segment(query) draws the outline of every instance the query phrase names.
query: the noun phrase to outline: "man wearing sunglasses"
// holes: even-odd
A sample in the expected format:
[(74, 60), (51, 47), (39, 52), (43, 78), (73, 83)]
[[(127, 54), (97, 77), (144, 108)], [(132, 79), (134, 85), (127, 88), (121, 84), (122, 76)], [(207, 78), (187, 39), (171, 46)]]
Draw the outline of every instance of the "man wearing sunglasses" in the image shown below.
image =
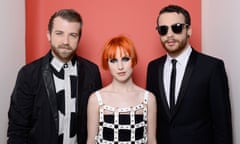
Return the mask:
[(156, 29), (160, 36), (161, 43), (167, 54), (149, 63), (147, 73), (147, 89), (155, 94), (158, 104), (157, 127), (157, 138), (159, 144), (232, 144), (232, 133), (231, 110), (229, 95), (228, 81), (223, 61), (217, 58), (205, 55), (198, 52), (192, 48), (189, 42), (189, 38), (192, 34), (191, 21), (190, 16), (188, 11), (181, 7), (176, 5), (170, 5), (165, 7), (161, 10), (157, 19), (157, 25)]

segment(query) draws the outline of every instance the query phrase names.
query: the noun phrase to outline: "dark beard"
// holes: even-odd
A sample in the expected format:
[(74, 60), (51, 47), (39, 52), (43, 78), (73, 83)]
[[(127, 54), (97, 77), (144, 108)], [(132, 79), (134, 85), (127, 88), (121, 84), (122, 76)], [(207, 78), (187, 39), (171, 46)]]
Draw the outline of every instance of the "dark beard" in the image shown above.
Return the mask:
[[(51, 49), (54, 56), (55, 56), (60, 60), (63, 62), (65, 62), (65, 63), (71, 60), (74, 55), (75, 55), (76, 51), (77, 50), (75, 50), (68, 54), (65, 55), (67, 56), (64, 56), (56, 49), (61, 48), (69, 48), (69, 46), (68, 45), (64, 45), (63, 47), (63, 45), (56, 47), (52, 45), (51, 44)], [(70, 49), (72, 49), (71, 47)]]
[(162, 45), (167, 52), (171, 55), (173, 55), (178, 56), (186, 47), (188, 43), (188, 38), (185, 38), (184, 40), (180, 42), (179, 40), (175, 40), (178, 44), (179, 42), (179, 47), (178, 45), (177, 49), (173, 50), (169, 50), (165, 45), (166, 45), (167, 41), (162, 42)]

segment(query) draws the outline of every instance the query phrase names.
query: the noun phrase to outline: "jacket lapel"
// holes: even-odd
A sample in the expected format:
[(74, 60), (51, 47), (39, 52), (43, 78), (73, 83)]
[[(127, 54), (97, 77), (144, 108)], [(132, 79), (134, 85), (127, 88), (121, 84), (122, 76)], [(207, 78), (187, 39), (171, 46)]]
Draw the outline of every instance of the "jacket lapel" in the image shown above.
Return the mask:
[(162, 102), (164, 109), (169, 119), (171, 118), (171, 114), (170, 111), (166, 97), (166, 95), (164, 85), (163, 75), (164, 65), (167, 57), (165, 56), (162, 60), (161, 58), (159, 69), (158, 71), (159, 75), (159, 81), (158, 85), (159, 84), (157, 87), (159, 88), (160, 96), (160, 98)]
[(53, 79), (51, 70), (50, 65), (49, 58), (50, 60), (50, 52), (48, 55), (43, 58), (42, 74), (47, 94), (51, 109), (52, 113), (56, 128), (57, 133), (58, 132), (59, 126), (58, 114), (57, 105), (56, 95), (54, 81)]
[[(83, 84), (85, 76), (85, 74), (83, 70), (84, 70), (84, 65), (82, 65), (82, 62), (80, 58), (78, 56), (77, 58), (77, 69), (78, 75), (77, 82), (76, 97), (77, 95), (76, 100), (76, 111), (78, 115), (79, 111), (79, 105), (82, 101), (81, 98), (84, 98), (80, 96), (80, 92), (83, 91)], [(83, 83), (78, 83), (81, 82)]]
[(172, 116), (173, 117), (177, 112), (180, 106), (184, 96), (186, 95), (187, 89), (190, 83), (191, 76), (195, 66), (197, 57), (197, 52), (193, 49), (189, 58), (186, 68), (183, 79), (181, 85), (178, 97), (177, 102), (173, 111)]

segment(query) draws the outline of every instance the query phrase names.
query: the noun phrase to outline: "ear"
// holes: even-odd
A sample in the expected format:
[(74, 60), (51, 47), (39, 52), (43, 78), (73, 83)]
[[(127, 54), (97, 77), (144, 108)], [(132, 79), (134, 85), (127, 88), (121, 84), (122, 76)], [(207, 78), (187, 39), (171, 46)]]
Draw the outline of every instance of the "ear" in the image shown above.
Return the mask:
[(49, 42), (51, 39), (51, 35), (49, 31), (47, 33), (47, 38)]
[(189, 38), (192, 34), (192, 28), (193, 27), (189, 26), (187, 31), (187, 35)]

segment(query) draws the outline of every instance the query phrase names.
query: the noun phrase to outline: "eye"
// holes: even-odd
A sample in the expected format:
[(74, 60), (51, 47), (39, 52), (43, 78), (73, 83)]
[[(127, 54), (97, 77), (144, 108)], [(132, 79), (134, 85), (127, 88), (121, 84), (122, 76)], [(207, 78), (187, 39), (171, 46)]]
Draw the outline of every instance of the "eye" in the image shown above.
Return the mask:
[(117, 59), (115, 58), (108, 60), (112, 63), (116, 63), (117, 61)]
[(124, 56), (126, 57), (122, 57), (122, 61), (124, 62), (128, 62), (130, 59), (131, 58)]
[(55, 34), (57, 35), (61, 35), (63, 33), (60, 31), (56, 31)]
[(77, 38), (78, 36), (78, 34), (76, 33), (71, 33), (71, 35), (72, 37)]

